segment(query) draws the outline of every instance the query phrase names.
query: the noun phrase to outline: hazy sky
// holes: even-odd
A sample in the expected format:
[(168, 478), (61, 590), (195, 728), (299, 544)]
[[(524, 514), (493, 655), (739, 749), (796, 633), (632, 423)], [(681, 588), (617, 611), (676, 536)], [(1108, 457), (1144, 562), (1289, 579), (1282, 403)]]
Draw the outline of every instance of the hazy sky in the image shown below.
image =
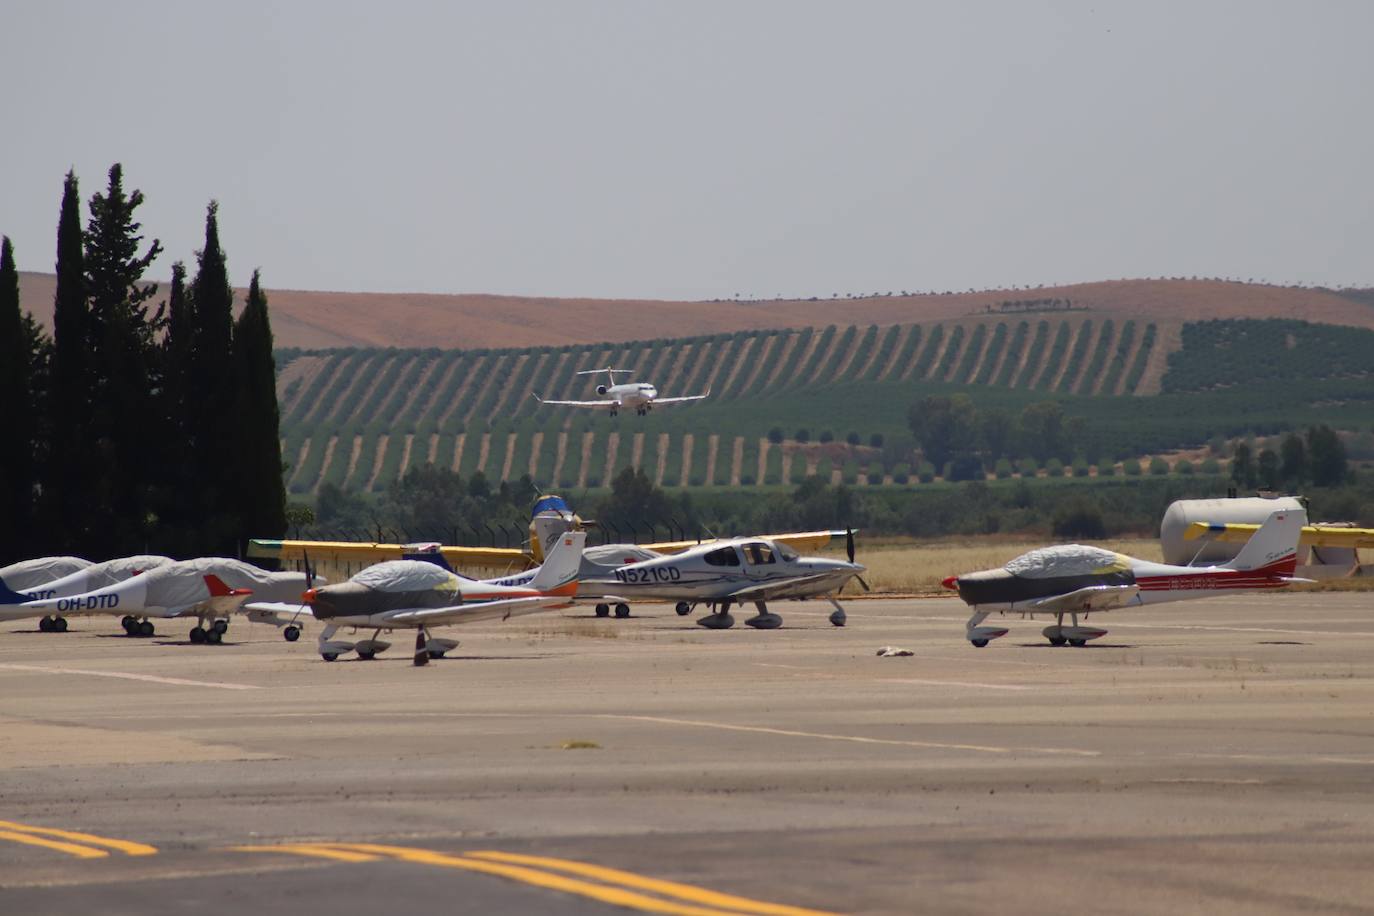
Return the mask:
[(232, 280), (244, 285), (255, 266), (273, 288), (690, 298), (944, 289), (1190, 274), (1374, 286), (1374, 124), (1372, 117), (1374, 2), (1286, 2), (702, 2), (186, 2), (9, 0), (0, 9), (0, 229), (13, 239), (21, 269), (51, 271), (62, 176), (75, 167), (84, 199), (103, 188), (110, 163), (123, 162), (127, 185), (144, 190), (143, 225), (169, 249), (153, 270), (161, 280), (199, 245), (207, 200), (217, 198)]

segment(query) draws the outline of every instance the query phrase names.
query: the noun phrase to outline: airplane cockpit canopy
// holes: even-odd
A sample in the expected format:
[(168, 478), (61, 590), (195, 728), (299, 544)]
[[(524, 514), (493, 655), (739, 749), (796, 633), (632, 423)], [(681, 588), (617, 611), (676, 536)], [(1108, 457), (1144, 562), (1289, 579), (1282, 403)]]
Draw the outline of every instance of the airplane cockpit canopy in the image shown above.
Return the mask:
[(382, 591), (418, 591), (442, 587), (456, 580), (455, 575), (430, 562), (407, 560), (381, 562), (364, 569), (352, 577), (352, 582)]
[(1129, 565), (1123, 556), (1112, 551), (1092, 546), (1072, 544), (1036, 549), (1007, 562), (1004, 568), (1011, 574), (1022, 578), (1035, 579), (1054, 578), (1107, 573), (1125, 570)]
[(797, 562), (800, 558), (800, 554), (794, 549), (785, 543), (777, 541), (772, 542), (774, 551), (784, 562)]

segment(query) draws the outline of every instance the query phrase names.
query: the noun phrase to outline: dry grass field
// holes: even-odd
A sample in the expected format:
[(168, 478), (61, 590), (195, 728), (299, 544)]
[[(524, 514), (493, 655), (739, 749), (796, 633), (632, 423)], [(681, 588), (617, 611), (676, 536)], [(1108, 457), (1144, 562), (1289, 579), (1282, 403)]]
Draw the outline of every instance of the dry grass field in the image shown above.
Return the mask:
[[(1033, 289), (829, 299), (691, 302), (573, 298), (543, 298), (473, 294), (374, 293), (268, 290), (276, 343), (283, 347), (320, 348), (352, 346), (470, 348), (535, 346), (680, 337), (753, 329), (858, 324), (884, 325), (954, 319), (981, 314), (1007, 300), (1066, 298), (1092, 315), (1176, 322), (1206, 318), (1279, 317), (1374, 328), (1374, 310), (1332, 292), (1211, 280), (1118, 280)], [(21, 304), (49, 325), (55, 280), (51, 274), (20, 272)]]

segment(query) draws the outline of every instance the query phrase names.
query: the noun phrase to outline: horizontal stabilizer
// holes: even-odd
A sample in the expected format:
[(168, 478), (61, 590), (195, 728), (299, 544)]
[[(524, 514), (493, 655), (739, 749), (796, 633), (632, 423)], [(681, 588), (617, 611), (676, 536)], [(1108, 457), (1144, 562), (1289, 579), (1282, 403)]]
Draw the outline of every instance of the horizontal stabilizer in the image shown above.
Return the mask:
[(238, 589), (232, 588), (225, 583), (217, 576), (213, 574), (208, 574), (203, 577), (210, 592), (211, 597), (216, 598), (248, 596), (254, 593), (251, 589)]
[(1107, 610), (1125, 605), (1137, 597), (1139, 592), (1139, 587), (1135, 585), (1100, 585), (1086, 587), (1060, 595), (1050, 597), (1031, 603), (1031, 607), (1036, 611), (1065, 612), (1083, 612), (1097, 610)]

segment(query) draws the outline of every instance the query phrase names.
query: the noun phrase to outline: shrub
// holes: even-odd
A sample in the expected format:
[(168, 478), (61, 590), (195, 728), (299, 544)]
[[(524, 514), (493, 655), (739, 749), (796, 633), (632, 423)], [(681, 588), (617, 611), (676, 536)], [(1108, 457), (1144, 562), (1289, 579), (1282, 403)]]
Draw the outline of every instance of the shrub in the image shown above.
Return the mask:
[(795, 441), (802, 443), (807, 443), (810, 439), (810, 434), (808, 430), (803, 428), (797, 431), (795, 437)]
[(767, 437), (770, 442), (774, 444), (780, 444), (784, 439), (784, 433), (782, 429), (778, 427), (774, 427), (767, 432)]
[(741, 474), (740, 479), (740, 486), (755, 486), (755, 479), (753, 475), (747, 474)]
[(1027, 457), (1020, 459), (1017, 463), (1017, 469), (1022, 477), (1033, 477), (1037, 475), (1038, 469), (1038, 465), (1034, 458)]
[(1046, 474), (1050, 477), (1059, 477), (1064, 475), (1064, 467), (1062, 461), (1057, 458), (1050, 458), (1045, 465)]
[(923, 483), (929, 483), (934, 481), (935, 477), (935, 468), (928, 462), (923, 461), (918, 468), (918, 479)]
[(828, 443), (834, 441), (834, 436), (833, 432), (827, 429), (822, 431), (819, 436), (819, 441), (822, 443)]
[(842, 481), (847, 485), (854, 485), (857, 481), (859, 470), (857, 461), (849, 460), (843, 465), (842, 474)]
[(1072, 476), (1077, 477), (1085, 477), (1089, 476), (1090, 469), (1086, 458), (1080, 456), (1075, 458), (1072, 464)]
[(1182, 459), (1174, 464), (1174, 473), (1181, 475), (1191, 475), (1195, 473), (1195, 469), (1191, 461), (1186, 459)]
[(850, 445), (855, 446), (859, 445), (861, 441), (861, 437), (859, 433), (851, 431), (846, 436), (846, 442)]
[(966, 453), (957, 456), (947, 463), (944, 476), (947, 480), (956, 481), (983, 480), (985, 476), (981, 460), (975, 455)]
[(1092, 539), (1101, 539), (1106, 537), (1106, 529), (1100, 509), (1095, 505), (1084, 500), (1073, 500), (1063, 505), (1055, 513), (1052, 523), (1053, 534), (1057, 537)]
[(1136, 458), (1128, 458), (1122, 462), (1122, 467), (1123, 473), (1127, 476), (1137, 477), (1141, 475), (1142, 471), (1140, 463)]
[(869, 466), (866, 473), (870, 484), (881, 484), (887, 471), (881, 461), (874, 460)]
[(874, 448), (882, 448), (884, 444), (884, 436), (880, 433), (875, 433), (870, 436), (870, 446)]
[(1166, 460), (1160, 457), (1156, 457), (1151, 460), (1149, 467), (1149, 473), (1153, 476), (1163, 476), (1168, 474), (1170, 470), (1170, 466)]
[(1200, 464), (1200, 473), (1208, 475), (1216, 475), (1221, 473), (1220, 465), (1218, 461), (1215, 457), (1209, 457)]
[(1116, 468), (1114, 462), (1108, 461), (1097, 464), (1097, 472), (1099, 477), (1110, 477), (1116, 475)]
[(999, 458), (996, 463), (994, 470), (995, 476), (999, 479), (1007, 479), (1011, 477), (1013, 473), (1013, 468), (1010, 461), (1005, 458)]
[(901, 485), (905, 485), (910, 481), (911, 473), (911, 469), (909, 463), (900, 463), (894, 466), (892, 473), (894, 484)]

